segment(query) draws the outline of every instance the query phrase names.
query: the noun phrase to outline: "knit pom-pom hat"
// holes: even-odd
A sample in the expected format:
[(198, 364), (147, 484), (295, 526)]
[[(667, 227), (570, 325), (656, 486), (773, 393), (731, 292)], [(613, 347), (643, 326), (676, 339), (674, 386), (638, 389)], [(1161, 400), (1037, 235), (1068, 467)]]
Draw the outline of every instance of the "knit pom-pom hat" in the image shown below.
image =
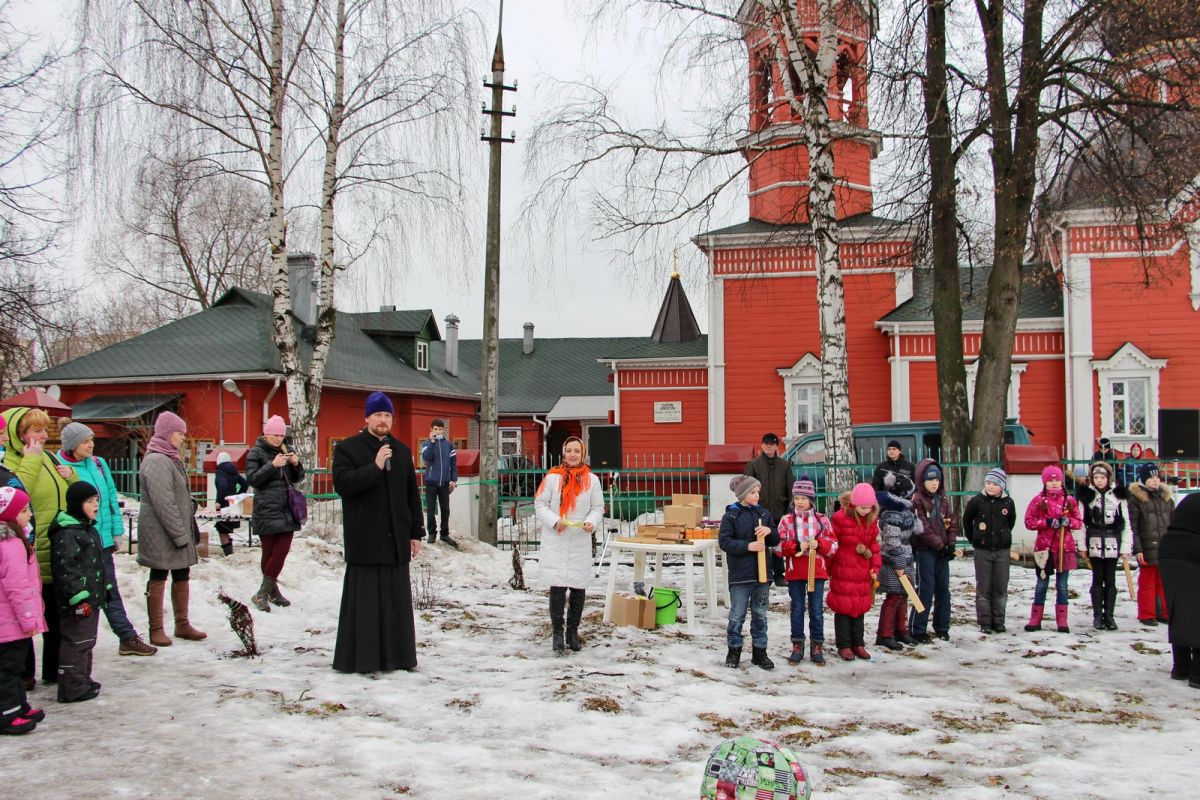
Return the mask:
[(874, 505), (876, 501), (876, 495), (874, 489), (871, 484), (865, 483), (858, 483), (852, 490), (850, 498), (851, 505), (858, 507), (869, 507)]

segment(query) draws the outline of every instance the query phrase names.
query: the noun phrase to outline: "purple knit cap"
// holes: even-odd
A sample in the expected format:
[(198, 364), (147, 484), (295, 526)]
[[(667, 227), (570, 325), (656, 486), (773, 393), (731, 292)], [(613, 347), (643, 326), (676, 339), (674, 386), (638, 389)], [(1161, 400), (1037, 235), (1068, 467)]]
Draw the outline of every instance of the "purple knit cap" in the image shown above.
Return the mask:
[(176, 414), (169, 411), (165, 411), (158, 416), (155, 422), (154, 431), (155, 436), (165, 439), (175, 432), (186, 433), (187, 426), (184, 420)]
[(793, 496), (804, 496), (812, 500), (816, 500), (816, 488), (814, 483), (809, 477), (802, 477), (794, 482), (792, 489)]

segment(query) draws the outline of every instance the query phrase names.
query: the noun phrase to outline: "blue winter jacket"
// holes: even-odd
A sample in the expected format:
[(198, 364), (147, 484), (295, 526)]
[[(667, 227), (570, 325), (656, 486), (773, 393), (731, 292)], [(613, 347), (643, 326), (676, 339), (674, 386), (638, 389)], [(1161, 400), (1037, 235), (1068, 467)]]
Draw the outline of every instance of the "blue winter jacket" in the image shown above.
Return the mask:
[(425, 465), (424, 480), (425, 484), (440, 485), (445, 485), (452, 482), (457, 483), (458, 479), (456, 450), (450, 441), (444, 438), (439, 440), (428, 439), (424, 441), (421, 447), (421, 455), (422, 461)]
[(757, 540), (754, 531), (760, 521), (771, 529), (771, 533), (764, 539), (768, 547), (779, 546), (780, 540), (776, 523), (768, 510), (759, 505), (747, 506), (740, 503), (733, 503), (728, 506), (721, 522), (718, 543), (721, 550), (726, 553), (726, 569), (729, 584), (748, 583), (758, 583), (757, 554), (748, 550), (749, 544)]
[(79, 479), (88, 482), (99, 491), (100, 505), (96, 526), (104, 548), (114, 547), (114, 538), (126, 534), (119, 504), (119, 495), (109, 467), (103, 458), (94, 455), (80, 462), (72, 459), (61, 449), (57, 456), (64, 464), (75, 469)]

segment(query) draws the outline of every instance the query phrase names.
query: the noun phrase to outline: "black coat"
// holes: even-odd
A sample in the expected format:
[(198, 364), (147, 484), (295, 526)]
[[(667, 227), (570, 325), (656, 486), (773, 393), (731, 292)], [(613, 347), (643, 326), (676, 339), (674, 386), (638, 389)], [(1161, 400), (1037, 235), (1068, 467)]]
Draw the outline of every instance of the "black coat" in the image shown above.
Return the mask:
[(51, 571), (60, 616), (69, 616), (79, 603), (86, 602), (97, 609), (105, 608), (112, 586), (105, 581), (102, 559), (103, 543), (94, 522), (81, 522), (64, 512), (51, 523), (48, 533), (51, 546)]
[(791, 462), (780, 456), (769, 458), (763, 453), (745, 464), (744, 474), (755, 478), (761, 483), (760, 503), (771, 515), (776, 520), (780, 519), (791, 510), (792, 501), (793, 472)]
[[(729, 584), (748, 583), (758, 583), (757, 554), (748, 550), (748, 545), (758, 540), (754, 532), (760, 522), (770, 528), (770, 534), (763, 539), (768, 548), (778, 546), (780, 541), (776, 523), (767, 509), (760, 505), (746, 506), (740, 503), (734, 503), (727, 507), (719, 529), (719, 548), (726, 553), (726, 570)], [(768, 563), (768, 576), (771, 569)]]
[(1183, 499), (1177, 508), (1171, 523), (1159, 544), (1158, 561), (1170, 619), (1169, 640), (1172, 644), (1200, 647), (1200, 494), (1193, 494)]
[(916, 485), (915, 480), (915, 474), (916, 466), (902, 456), (895, 461), (888, 459), (879, 464), (875, 469), (872, 480), (872, 486), (877, 492), (884, 491), (889, 489), (884, 480), (888, 473), (892, 473), (905, 476)]
[(255, 489), (252, 518), (253, 532), (259, 535), (294, 532), (300, 530), (301, 526), (291, 514), (287, 500), (288, 480), (294, 485), (303, 479), (304, 473), (301, 465), (286, 465), (279, 469), (272, 464), (273, 459), (281, 452), (280, 448), (271, 447), (261, 436), (248, 453), (246, 460), (246, 481)]
[(236, 465), (231, 462), (226, 462), (217, 465), (214, 477), (215, 478), (216, 498), (218, 507), (223, 509), (227, 504), (227, 498), (231, 495), (245, 493), (249, 487), (247, 480), (237, 471)]
[[(386, 440), (381, 440), (364, 430), (338, 443), (332, 461), (333, 490), (342, 498), (345, 560), (351, 565), (408, 563), (411, 559), (409, 541), (424, 538), (423, 517), (412, 454), (409, 448), (389, 435)], [(374, 464), (376, 453), (385, 442), (392, 446), (391, 470), (381, 470)]]
[(976, 549), (991, 551), (1011, 549), (1012, 544), (1012, 532), (1016, 517), (1015, 505), (1011, 497), (1005, 494), (995, 497), (980, 492), (968, 502), (963, 514), (962, 528), (966, 537)]

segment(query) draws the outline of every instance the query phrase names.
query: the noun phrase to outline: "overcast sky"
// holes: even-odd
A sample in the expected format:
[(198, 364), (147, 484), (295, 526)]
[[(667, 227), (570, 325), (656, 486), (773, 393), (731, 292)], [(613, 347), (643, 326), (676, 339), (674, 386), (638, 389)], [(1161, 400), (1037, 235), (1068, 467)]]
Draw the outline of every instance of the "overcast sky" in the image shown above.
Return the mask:
[[(627, 17), (621, 31), (590, 27), (583, 13), (592, 4), (583, 0), (508, 0), (505, 5), (504, 42), (509, 79), (519, 79), (518, 118), (506, 121), (506, 130), (517, 130), (517, 142), (504, 148), (504, 218), (505, 246), (501, 284), (501, 335), (519, 337), (526, 321), (534, 322), (539, 336), (648, 335), (671, 272), (672, 256), (667, 244), (655, 265), (638, 269), (594, 238), (582, 219), (552, 253), (541, 240), (532, 242), (513, 223), (531, 188), (523, 173), (527, 133), (556, 101), (556, 81), (590, 80), (615, 87), (618, 103), (647, 122), (658, 116), (665, 102), (655, 89), (659, 74), (656, 66), (666, 44), (641, 18)], [(370, 268), (352, 268), (339, 292), (339, 306), (346, 310), (370, 310), (383, 303), (405, 308), (432, 307), (439, 322), (450, 312), (462, 319), (462, 336), (477, 337), (481, 334), (484, 202), (479, 198), (479, 250), (465, 263), (447, 263), (435, 253), (413, 258), (400, 273), (382, 277)], [(66, 37), (68, 21), (79, 0), (11, 0), (11, 17), (22, 29), (43, 37)], [(706, 329), (702, 262), (686, 238), (696, 230), (680, 237), (681, 271), (701, 327)], [(496, 1), (475, 5), (487, 25), (485, 46), (479, 56), (480, 76), (489, 61), (495, 34)], [(745, 220), (745, 202), (737, 202), (738, 207), (724, 210), (714, 227)], [(479, 158), (479, 192), (485, 191), (486, 157)], [(84, 252), (84, 244), (76, 240), (75, 253)], [(481, 156), (487, 146), (479, 141)]]

